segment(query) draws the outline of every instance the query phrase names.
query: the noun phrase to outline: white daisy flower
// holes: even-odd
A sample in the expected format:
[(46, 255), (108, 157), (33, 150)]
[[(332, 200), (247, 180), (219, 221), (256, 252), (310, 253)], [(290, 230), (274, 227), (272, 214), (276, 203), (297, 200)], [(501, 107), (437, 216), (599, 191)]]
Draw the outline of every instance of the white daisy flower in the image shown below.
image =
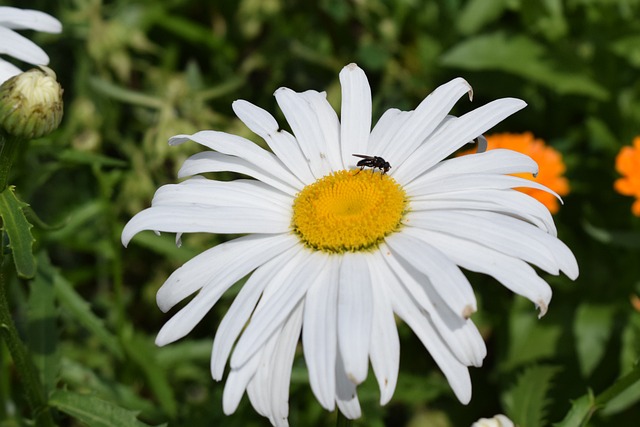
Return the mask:
[[(0, 54), (5, 54), (25, 62), (35, 65), (47, 65), (49, 62), (49, 57), (42, 49), (30, 40), (14, 31), (17, 30), (27, 29), (51, 33), (60, 33), (62, 30), (62, 25), (57, 19), (46, 13), (34, 10), (22, 9), (12, 7), (0, 6)], [(9, 62), (0, 58), (0, 85), (9, 78), (22, 72), (19, 68)]]
[[(477, 309), (472, 287), (460, 268), (491, 275), (511, 290), (532, 300), (544, 315), (551, 298), (551, 289), (529, 263), (551, 274), (579, 275), (576, 261), (570, 250), (558, 239), (551, 215), (541, 203), (512, 187), (546, 187), (508, 174), (538, 171), (530, 157), (506, 149), (444, 160), (452, 153), (526, 105), (522, 100), (507, 98), (494, 101), (457, 118), (446, 115), (459, 98), (472, 91), (465, 79), (457, 78), (433, 91), (414, 111), (387, 110), (371, 130), (371, 92), (365, 73), (353, 63), (341, 71), (342, 99), (340, 120), (322, 92), (279, 89), (274, 94), (294, 134), (281, 129), (270, 113), (241, 99), (232, 105), (239, 118), (271, 147), (273, 154), (244, 138), (212, 130), (170, 138), (172, 146), (191, 140), (212, 149), (188, 158), (178, 176), (192, 177), (178, 184), (162, 186), (156, 193), (151, 207), (135, 215), (122, 231), (125, 246), (138, 231), (150, 230), (180, 233), (242, 233), (246, 236), (215, 246), (186, 263), (169, 277), (157, 294), (158, 306), (165, 312), (190, 295), (198, 293), (163, 326), (156, 339), (158, 346), (170, 343), (188, 334), (233, 283), (245, 276), (249, 276), (217, 330), (213, 345), (211, 368), (213, 379), (221, 380), (229, 356), (231, 369), (223, 393), (223, 410), (233, 414), (245, 392), (256, 410), (277, 425), (287, 425), (290, 370), (301, 331), (303, 351), (313, 393), (327, 411), (337, 407), (348, 418), (358, 418), (361, 412), (355, 387), (367, 378), (369, 361), (379, 384), (382, 405), (393, 396), (399, 369), (399, 341), (394, 314), (404, 320), (421, 340), (446, 377), (459, 400), (466, 404), (472, 396), (468, 366), (481, 366), (487, 348), (469, 316)], [(197, 174), (220, 171), (236, 172), (256, 178), (223, 182), (206, 179)], [(382, 167), (362, 170), (355, 163), (362, 161)], [(363, 159), (353, 154), (376, 156), (382, 159)], [(386, 174), (384, 161), (392, 167)]]
[(473, 423), (471, 427), (515, 427), (514, 423), (506, 416), (501, 414), (497, 414), (492, 418), (488, 419), (486, 418), (482, 418), (477, 421)]

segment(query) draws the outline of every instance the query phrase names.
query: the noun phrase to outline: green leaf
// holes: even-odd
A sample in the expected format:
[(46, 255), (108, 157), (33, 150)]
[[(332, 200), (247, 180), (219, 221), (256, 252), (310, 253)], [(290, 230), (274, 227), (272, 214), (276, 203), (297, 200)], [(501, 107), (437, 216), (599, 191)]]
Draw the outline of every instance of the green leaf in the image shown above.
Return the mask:
[(518, 299), (518, 304), (514, 305), (509, 320), (509, 346), (507, 357), (504, 362), (502, 369), (506, 370), (545, 358), (554, 356), (558, 341), (562, 333), (562, 327), (537, 318), (530, 307), (529, 303), (523, 299)]
[(76, 150), (68, 149), (66, 150), (62, 150), (59, 155), (59, 159), (63, 161), (77, 164), (81, 164), (110, 167), (127, 167), (127, 162), (122, 160), (106, 156), (101, 154)]
[(137, 412), (125, 409), (111, 402), (96, 397), (91, 395), (86, 395), (64, 390), (58, 390), (53, 392), (49, 400), (49, 404), (61, 411), (92, 427), (145, 427), (149, 425), (142, 422), (137, 419)]
[(504, 398), (508, 416), (518, 425), (530, 427), (541, 427), (549, 424), (546, 421), (547, 394), (551, 386), (552, 381), (559, 369), (559, 367), (534, 365), (523, 372), (519, 377), (514, 387), (508, 391)]
[(611, 51), (612, 51), (629, 62), (629, 64), (637, 68), (640, 68), (640, 35), (635, 34), (635, 35), (624, 37), (613, 42), (610, 46)]
[(54, 289), (61, 306), (67, 313), (71, 315), (84, 327), (100, 339), (108, 350), (121, 359), (124, 354), (121, 346), (117, 338), (107, 329), (102, 320), (93, 313), (88, 303), (76, 292), (68, 281), (50, 266), (54, 280)]
[[(38, 369), (43, 387), (46, 395), (55, 388), (60, 368), (60, 354), (58, 350), (58, 334), (56, 322), (57, 312), (56, 313), (55, 294), (53, 288), (53, 279), (42, 268), (38, 268), (35, 278), (30, 284), (30, 289), (28, 305), (28, 346), (31, 353), (31, 357)], [(48, 262), (44, 255), (39, 258), (39, 267)]]
[(497, 32), (492, 34), (477, 36), (460, 43), (444, 54), (440, 61), (443, 66), (454, 67), (469, 70), (491, 70), (507, 72), (545, 86), (561, 94), (585, 95), (600, 100), (608, 100), (609, 94), (607, 90), (584, 74), (576, 73), (569, 70), (563, 71), (555, 64), (545, 58), (547, 51), (545, 47), (527, 36), (521, 35), (509, 35), (504, 32)]
[(591, 305), (584, 303), (578, 307), (573, 325), (573, 329), (576, 340), (576, 349), (581, 372), (584, 377), (589, 376), (601, 360), (604, 355), (607, 348), (606, 345), (613, 331), (613, 322), (616, 311), (613, 307), (601, 305)]
[(628, 397), (637, 397), (640, 386), (640, 365), (636, 365), (630, 373), (620, 378), (612, 385), (603, 392), (594, 398), (590, 389), (587, 394), (574, 401), (571, 409), (563, 421), (559, 423), (554, 424), (554, 427), (572, 427), (585, 426), (595, 412), (599, 409), (604, 408), (603, 413), (610, 414), (627, 407), (619, 404), (624, 401), (625, 405), (632, 403)]
[(510, 0), (494, 0), (490, 1), (482, 0), (470, 0), (465, 5), (458, 17), (457, 27), (460, 32), (465, 35), (473, 34), (486, 25), (500, 17), (507, 8)]
[(618, 379), (615, 383), (602, 393), (596, 397), (596, 404), (604, 406), (604, 414), (612, 414), (627, 409), (636, 403), (640, 398), (640, 364), (636, 364), (631, 372)]
[(129, 360), (136, 364), (142, 371), (146, 378), (149, 387), (157, 398), (166, 414), (173, 418), (177, 413), (177, 404), (174, 392), (167, 376), (166, 370), (158, 363), (157, 358), (156, 346), (149, 342), (147, 338), (142, 336), (135, 336), (123, 342)]
[(9, 243), (18, 275), (23, 278), (30, 278), (34, 277), (36, 270), (36, 263), (32, 251), (32, 245), (35, 240), (31, 233), (32, 226), (26, 218), (23, 209), (27, 204), (19, 200), (15, 194), (15, 187), (9, 185), (0, 195), (0, 215), (3, 221), (3, 230), (7, 232), (9, 239)]
[(576, 400), (572, 401), (572, 407), (565, 417), (561, 422), (552, 424), (555, 427), (579, 427), (585, 425), (592, 413), (595, 404), (595, 400), (590, 390), (587, 394), (581, 397)]
[(590, 146), (596, 149), (606, 150), (612, 153), (615, 153), (619, 150), (620, 144), (618, 137), (610, 130), (609, 125), (599, 118), (593, 116), (586, 119), (585, 123), (589, 136)]
[(584, 229), (587, 234), (597, 241), (614, 246), (629, 248), (636, 248), (640, 247), (640, 232), (626, 231), (611, 231), (598, 228), (585, 221), (583, 224)]
[(139, 411), (153, 419), (156, 419), (163, 416), (162, 409), (153, 402), (139, 395), (139, 391), (136, 384), (122, 384), (110, 378), (98, 375), (95, 370), (76, 361), (69, 358), (62, 358), (60, 377), (64, 384), (76, 391), (82, 393), (91, 393), (96, 397), (113, 402), (127, 409)]

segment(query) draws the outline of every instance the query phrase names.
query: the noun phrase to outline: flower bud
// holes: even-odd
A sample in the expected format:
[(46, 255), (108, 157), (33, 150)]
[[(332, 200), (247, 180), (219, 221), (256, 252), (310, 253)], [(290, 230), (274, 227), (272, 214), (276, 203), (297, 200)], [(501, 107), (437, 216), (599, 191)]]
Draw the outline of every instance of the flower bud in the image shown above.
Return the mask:
[(33, 69), (10, 78), (0, 86), (0, 128), (10, 135), (27, 139), (37, 138), (48, 134), (57, 128), (62, 118), (63, 112), (62, 89), (56, 78), (55, 72), (47, 67), (41, 65), (39, 69)]

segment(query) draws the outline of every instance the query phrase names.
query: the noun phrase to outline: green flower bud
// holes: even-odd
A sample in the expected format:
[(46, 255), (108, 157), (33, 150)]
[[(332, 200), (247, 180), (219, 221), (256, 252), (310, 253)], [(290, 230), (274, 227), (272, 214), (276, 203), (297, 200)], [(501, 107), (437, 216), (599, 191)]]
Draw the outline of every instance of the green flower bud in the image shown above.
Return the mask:
[(55, 73), (47, 67), (40, 66), (40, 69), (33, 69), (10, 78), (0, 86), (0, 126), (7, 134), (17, 137), (28, 139), (37, 138), (48, 134), (57, 128), (63, 116), (62, 88), (56, 79)]

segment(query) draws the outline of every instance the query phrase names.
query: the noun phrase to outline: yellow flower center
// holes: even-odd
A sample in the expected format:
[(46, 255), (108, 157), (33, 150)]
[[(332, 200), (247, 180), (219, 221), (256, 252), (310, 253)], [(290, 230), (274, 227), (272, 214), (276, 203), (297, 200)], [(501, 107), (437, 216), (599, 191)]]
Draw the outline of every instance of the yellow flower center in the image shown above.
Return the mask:
[(306, 245), (316, 250), (335, 253), (373, 249), (389, 234), (399, 229), (401, 220), (407, 209), (407, 200), (405, 192), (395, 180), (387, 175), (365, 171), (343, 170), (328, 175), (305, 187), (297, 196), (293, 205), (293, 230)]

